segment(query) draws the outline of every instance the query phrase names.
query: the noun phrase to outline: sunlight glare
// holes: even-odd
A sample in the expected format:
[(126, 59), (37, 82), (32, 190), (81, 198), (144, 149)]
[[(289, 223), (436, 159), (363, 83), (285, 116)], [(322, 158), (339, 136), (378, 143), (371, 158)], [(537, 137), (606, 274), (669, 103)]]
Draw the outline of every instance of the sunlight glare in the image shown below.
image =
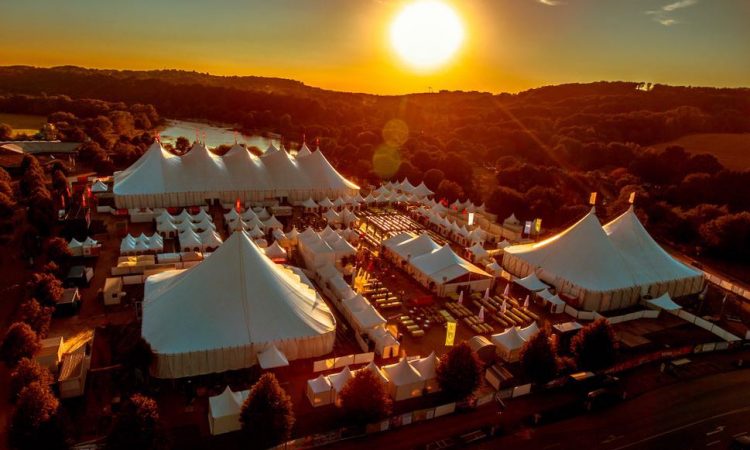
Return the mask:
[(406, 63), (420, 70), (433, 69), (446, 63), (458, 50), (464, 38), (464, 27), (455, 10), (445, 3), (438, 0), (419, 0), (408, 4), (402, 9), (391, 24), (390, 33), (391, 43), (399, 57)]

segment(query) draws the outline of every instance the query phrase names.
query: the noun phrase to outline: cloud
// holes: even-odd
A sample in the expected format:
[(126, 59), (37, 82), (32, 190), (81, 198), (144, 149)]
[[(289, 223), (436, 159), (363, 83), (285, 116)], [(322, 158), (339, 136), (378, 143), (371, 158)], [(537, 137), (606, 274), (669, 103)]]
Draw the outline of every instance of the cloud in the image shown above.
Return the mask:
[(663, 6), (661, 10), (669, 12), (688, 7), (693, 5), (697, 3), (697, 0), (682, 0)]
[(565, 3), (559, 0), (536, 0), (540, 3), (547, 6), (557, 6), (562, 4)]
[(682, 22), (681, 21), (672, 17), (672, 13), (681, 9), (689, 7), (698, 3), (698, 0), (678, 0), (678, 1), (664, 5), (660, 8), (656, 10), (649, 10), (645, 11), (645, 14), (653, 17), (653, 20), (664, 26), (668, 27)]

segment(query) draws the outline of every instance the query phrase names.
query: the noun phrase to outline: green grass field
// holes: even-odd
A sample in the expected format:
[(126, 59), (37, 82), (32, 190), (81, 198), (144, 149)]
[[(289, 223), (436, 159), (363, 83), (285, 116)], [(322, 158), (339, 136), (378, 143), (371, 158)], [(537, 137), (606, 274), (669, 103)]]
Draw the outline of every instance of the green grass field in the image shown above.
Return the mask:
[(696, 134), (684, 136), (673, 141), (652, 146), (661, 150), (672, 145), (678, 145), (684, 148), (691, 153), (707, 153), (715, 155), (724, 166), (730, 169), (739, 170), (746, 170), (750, 169), (750, 133), (742, 133), (738, 134), (728, 133), (708, 133), (704, 134)]
[(4, 123), (10, 125), (14, 131), (14, 135), (21, 134), (26, 134), (32, 136), (37, 133), (42, 126), (46, 123), (46, 117), (44, 116), (20, 114), (16, 114), (0, 113), (0, 123)]

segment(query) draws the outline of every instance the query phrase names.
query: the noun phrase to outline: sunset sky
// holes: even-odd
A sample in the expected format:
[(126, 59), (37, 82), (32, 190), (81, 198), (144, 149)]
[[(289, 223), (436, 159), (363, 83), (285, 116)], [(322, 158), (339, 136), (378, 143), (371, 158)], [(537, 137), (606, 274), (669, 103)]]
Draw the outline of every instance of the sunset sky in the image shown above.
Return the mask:
[(398, 59), (389, 39), (389, 26), (408, 0), (131, 0), (119, 2), (96, 0), (2, 0), (0, 20), (0, 65), (22, 64), (42, 66), (71, 65), (101, 68), (132, 69), (176, 68), (225, 75), (257, 75), (290, 78), (329, 89), (389, 94), (442, 89), (481, 90), (495, 92), (512, 92), (548, 84), (602, 80), (625, 80), (713, 86), (750, 86), (750, 0), (445, 0), (454, 8), (465, 28), (464, 40), (455, 56), (445, 65), (429, 71), (416, 71)]

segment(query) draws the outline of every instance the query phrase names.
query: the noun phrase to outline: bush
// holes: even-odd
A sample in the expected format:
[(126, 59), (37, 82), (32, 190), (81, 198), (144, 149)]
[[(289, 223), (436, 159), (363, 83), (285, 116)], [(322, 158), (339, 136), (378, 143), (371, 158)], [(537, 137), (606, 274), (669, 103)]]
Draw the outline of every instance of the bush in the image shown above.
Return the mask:
[(383, 383), (370, 370), (359, 370), (354, 377), (345, 384), (339, 395), (341, 411), (346, 422), (357, 425), (364, 425), (384, 419), (390, 414), (392, 403)]
[(443, 392), (453, 399), (459, 400), (463, 399), (472, 394), (479, 384), (481, 377), (481, 365), (476, 355), (466, 343), (462, 343), (454, 347), (448, 352), (440, 358), (440, 362), (436, 370), (437, 380)]
[(275, 376), (270, 373), (264, 373), (251, 389), (248, 397), (241, 408), (240, 419), (246, 442), (258, 448), (264, 448), (276, 445), (287, 440), (291, 434), (291, 430), (295, 421), (292, 404), (289, 396), (280, 386)]
[(51, 450), (68, 448), (65, 441), (58, 414), (59, 402), (48, 387), (38, 382), (33, 382), (21, 390), (16, 405), (16, 409), (12, 416), (9, 431), (9, 443), (11, 448), (21, 450), (35, 450), (40, 449)]
[(42, 386), (48, 386), (54, 381), (52, 375), (48, 369), (40, 366), (36, 361), (28, 358), (22, 358), (10, 375), (10, 389), (12, 402), (16, 400), (23, 388), (35, 382), (39, 383)]
[(19, 315), (21, 321), (29, 325), (41, 339), (47, 337), (49, 330), (52, 314), (55, 308), (42, 306), (36, 299), (30, 298), (23, 302), (20, 307)]
[(585, 326), (575, 335), (571, 341), (571, 351), (575, 356), (579, 369), (594, 371), (603, 369), (612, 365), (615, 360), (615, 334), (610, 324), (604, 319), (599, 319)]
[(133, 449), (150, 450), (167, 448), (167, 444), (160, 420), (157, 403), (149, 397), (139, 394), (133, 394), (123, 406), (122, 410), (115, 419), (111, 430), (106, 439), (106, 449), (128, 450)]
[(547, 329), (542, 329), (525, 343), (521, 350), (520, 357), (520, 365), (523, 372), (527, 379), (539, 384), (544, 384), (555, 378), (558, 372), (560, 364), (558, 357), (556, 355), (556, 346)]
[(32, 358), (41, 346), (39, 337), (28, 324), (20, 322), (15, 322), (9, 328), (0, 346), (0, 358), (5, 362), (8, 367), (15, 367), (18, 362), (23, 358)]
[(30, 282), (28, 284), (31, 296), (37, 299), (42, 305), (49, 306), (55, 306), (56, 304), (62, 297), (64, 290), (62, 282), (53, 275), (49, 273), (34, 273), (31, 278)]

